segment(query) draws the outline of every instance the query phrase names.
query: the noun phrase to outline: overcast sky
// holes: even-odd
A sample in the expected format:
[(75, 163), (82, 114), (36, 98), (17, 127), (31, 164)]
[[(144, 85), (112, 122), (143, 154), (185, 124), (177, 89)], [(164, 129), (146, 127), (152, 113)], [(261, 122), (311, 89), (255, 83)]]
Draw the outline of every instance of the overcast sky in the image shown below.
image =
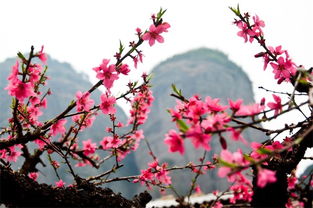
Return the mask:
[[(268, 44), (274, 46), (282, 45), (283, 49), (287, 49), (294, 62), (309, 67), (313, 66), (312, 60), (313, 56), (313, 0), (264, 0), (260, 1), (248, 0), (185, 0), (123, 0), (108, 1), (102, 0), (19, 0), (6, 1), (2, 0), (0, 4), (0, 23), (1, 27), (0, 40), (0, 61), (13, 56), (19, 51), (28, 52), (32, 44), (39, 50), (41, 45), (45, 45), (45, 51), (55, 59), (68, 62), (77, 70), (91, 75), (91, 80), (96, 82), (92, 69), (100, 64), (103, 58), (113, 59), (114, 53), (118, 50), (119, 39), (127, 45), (129, 41), (135, 40), (135, 29), (139, 27), (144, 30), (148, 28), (151, 23), (150, 18), (151, 14), (157, 12), (160, 7), (168, 10), (164, 18), (171, 26), (169, 33), (164, 35), (165, 43), (149, 47), (147, 43), (142, 49), (145, 55), (143, 62), (132, 76), (132, 80), (144, 71), (149, 71), (158, 63), (178, 53), (182, 53), (195, 48), (206, 47), (220, 50), (227, 54), (229, 58), (244, 69), (252, 80), (257, 101), (266, 96), (270, 101), (271, 95), (257, 89), (261, 85), (270, 89), (286, 89), (286, 84), (277, 88), (270, 68), (264, 73), (262, 69), (263, 65), (261, 60), (254, 59), (253, 55), (261, 51), (257, 44), (244, 44), (243, 39), (236, 36), (238, 30), (232, 23), (234, 16), (228, 7), (235, 6), (239, 3), (242, 11), (248, 11), (253, 15), (258, 14), (260, 18), (264, 20), (266, 25), (264, 32)], [(121, 82), (119, 88), (114, 91), (116, 93), (120, 90)], [(128, 81), (129, 77), (124, 82)]]
[[(234, 16), (228, 7), (235, 6), (239, 3), (242, 11), (249, 11), (252, 15), (257, 14), (265, 21), (266, 26), (264, 30), (268, 44), (273, 46), (282, 45), (284, 49), (287, 49), (295, 62), (306, 66), (312, 66), (313, 49), (313, 19), (312, 15), (313, 1), (307, 0), (277, 0), (273, 1), (267, 0), (258, 1), (246, 0), (235, 1), (231, 0), (197, 0), (193, 1), (173, 0), (134, 0), (130, 1), (78, 0), (12, 0), (0, 2), (0, 22), (1, 26), (0, 41), (0, 62), (15, 55), (17, 51), (27, 52), (32, 44), (39, 50), (41, 45), (45, 45), (45, 51), (57, 60), (69, 62), (76, 69), (94, 76), (92, 68), (99, 65), (104, 57), (112, 59), (113, 54), (117, 51), (119, 40), (128, 45), (128, 41), (135, 40), (134, 34), (136, 27), (147, 29), (151, 23), (150, 18), (151, 14), (157, 12), (160, 7), (168, 10), (164, 18), (171, 24), (170, 32), (164, 35), (165, 43), (149, 47), (147, 43), (142, 49), (145, 55), (144, 64), (139, 66), (137, 72), (150, 71), (155, 65), (173, 55), (203, 46), (220, 50), (229, 55), (230, 59), (242, 67), (248, 74), (256, 87), (261, 85), (266, 86), (273, 85), (271, 69), (266, 74), (262, 70), (262, 61), (254, 59), (253, 55), (261, 50), (256, 44), (244, 44), (243, 39), (236, 36), (238, 30), (232, 23)], [(263, 96), (255, 89), (257, 100)]]

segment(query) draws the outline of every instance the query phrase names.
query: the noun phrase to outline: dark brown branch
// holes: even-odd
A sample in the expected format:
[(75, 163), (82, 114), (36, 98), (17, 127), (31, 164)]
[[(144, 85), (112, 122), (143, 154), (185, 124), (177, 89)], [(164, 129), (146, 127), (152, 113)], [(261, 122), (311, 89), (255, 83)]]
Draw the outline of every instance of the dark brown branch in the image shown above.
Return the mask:
[(127, 200), (120, 195), (114, 193), (111, 189), (95, 187), (93, 184), (87, 184), (86, 187), (78, 189), (74, 187), (68, 188), (55, 188), (46, 184), (39, 184), (26, 176), (22, 174), (13, 172), (11, 169), (0, 166), (0, 190), (6, 190), (0, 192), (0, 204), (5, 204), (6, 206), (21, 207), (19, 206), (26, 207), (100, 207), (107, 208), (115, 207), (120, 208), (124, 207), (127, 208), (134, 207), (138, 208), (145, 207), (147, 203), (151, 200), (151, 196), (146, 192), (134, 197), (132, 200)]
[(254, 193), (252, 202), (252, 206), (257, 207), (284, 207), (287, 202), (288, 197), (287, 186), (287, 174), (290, 174), (292, 170), (294, 170), (304, 156), (306, 149), (313, 146), (313, 120), (311, 119), (308, 124), (303, 126), (298, 132), (293, 135), (291, 139), (294, 141), (299, 140), (297, 139), (302, 138), (302, 141), (298, 144), (292, 146), (292, 151), (284, 151), (280, 153), (280, 157), (274, 157), (268, 161), (268, 165), (263, 167), (265, 168), (276, 171), (276, 176), (277, 182), (269, 184), (263, 188), (257, 187), (257, 171), (258, 170), (254, 169), (253, 188)]
[(40, 133), (38, 132), (33, 133), (35, 134), (27, 133), (23, 136), (7, 140), (1, 140), (0, 143), (0, 150), (10, 147), (14, 145), (21, 144), (25, 144), (31, 141), (33, 141), (37, 139), (39, 139), (40, 135), (43, 135), (45, 132)]

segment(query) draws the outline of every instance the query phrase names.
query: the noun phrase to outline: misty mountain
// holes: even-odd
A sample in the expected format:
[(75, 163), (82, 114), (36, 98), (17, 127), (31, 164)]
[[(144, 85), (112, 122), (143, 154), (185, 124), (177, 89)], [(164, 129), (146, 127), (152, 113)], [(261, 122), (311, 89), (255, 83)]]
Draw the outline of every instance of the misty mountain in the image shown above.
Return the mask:
[[(171, 84), (175, 84), (177, 88), (182, 90), (183, 94), (187, 98), (197, 93), (203, 98), (208, 95), (214, 98), (221, 98), (221, 104), (227, 104), (227, 98), (235, 99), (243, 98), (245, 104), (255, 102), (251, 82), (242, 69), (228, 59), (226, 55), (218, 51), (204, 48), (200, 48), (172, 57), (153, 68), (152, 90), (155, 100), (147, 121), (143, 128), (146, 137), (149, 142), (154, 153), (158, 156), (159, 162), (166, 162), (170, 165), (184, 165), (188, 162), (198, 163), (198, 159), (203, 155), (203, 150), (194, 148), (190, 142), (185, 142), (185, 153), (182, 157), (179, 153), (169, 153), (168, 148), (163, 142), (165, 134), (171, 129), (175, 129), (175, 125), (171, 122), (171, 118), (166, 109), (173, 108), (177, 102), (169, 95), (172, 93)], [(75, 98), (75, 94), (78, 90), (85, 91), (92, 86), (85, 74), (76, 72), (69, 63), (62, 63), (49, 57), (48, 62), (48, 75), (50, 79), (44, 90), (51, 89), (52, 95), (48, 97), (48, 108), (44, 110), (44, 115), (40, 117), (42, 121), (53, 118), (60, 112)], [(116, 172), (116, 176), (140, 175), (140, 169), (147, 169), (147, 163), (153, 161), (143, 140), (138, 151), (129, 155), (123, 162), (125, 166)], [(99, 142), (105, 135), (105, 127), (110, 126), (109, 118), (104, 116), (100, 113), (92, 127), (79, 136), (79, 141), (92, 138), (93, 142)], [(204, 192), (215, 190), (222, 190), (228, 186), (225, 180), (218, 178), (215, 171), (210, 171), (208, 175), (199, 177), (198, 182)], [(170, 174), (178, 193), (185, 194), (190, 184), (193, 174), (188, 170), (186, 171), (176, 171)], [(126, 182), (119, 182), (106, 185), (127, 197), (131, 197), (147, 188), (140, 185)], [(9, 107), (11, 100), (6, 90), (0, 90), (0, 104), (1, 108), (0, 115), (0, 127), (5, 126), (10, 115)], [(7, 77), (16, 60), (11, 58), (0, 64), (0, 89), (7, 87)], [(53, 170), (48, 164), (47, 156), (43, 154), (43, 159), (47, 166), (41, 173), (39, 182), (54, 183), (57, 179)], [(88, 167), (79, 168), (78, 173), (82, 176), (95, 175), (107, 171), (112, 167), (112, 163), (108, 163), (98, 170)], [(243, 135), (247, 141), (261, 141), (266, 137), (262, 134), (252, 130), (247, 130)], [(207, 158), (211, 159), (214, 153), (219, 153), (221, 149), (218, 138), (214, 137), (211, 142), (212, 151), (208, 152)], [(63, 164), (59, 171), (62, 179), (68, 184), (72, 182), (72, 176), (67, 173), (68, 168)], [(245, 146), (227, 139), (228, 146), (234, 151), (239, 147), (248, 150)], [(124, 123), (127, 121), (127, 115), (118, 107), (117, 114), (118, 120)], [(91, 95), (95, 102), (99, 103), (101, 92), (97, 90)], [(158, 190), (150, 191), (155, 198), (159, 196)], [(14, 166), (21, 166), (21, 160)], [(38, 165), (39, 170), (43, 167)]]
[[(179, 153), (169, 153), (168, 148), (163, 141), (167, 132), (171, 129), (176, 129), (175, 124), (171, 122), (171, 118), (166, 109), (172, 108), (176, 105), (176, 100), (170, 96), (172, 92), (171, 84), (175, 84), (177, 89), (181, 89), (184, 96), (188, 98), (195, 94), (199, 95), (204, 99), (206, 95), (215, 98), (220, 98), (221, 104), (227, 104), (227, 98), (235, 99), (242, 98), (245, 104), (254, 103), (254, 97), (251, 82), (245, 72), (239, 67), (228, 59), (226, 55), (219, 51), (203, 48), (198, 49), (174, 56), (156, 66), (153, 70), (152, 88), (155, 99), (149, 118), (143, 129), (152, 149), (161, 163), (166, 162), (170, 165), (182, 165), (186, 164), (190, 161), (199, 164), (199, 159), (205, 153), (201, 148), (196, 150), (189, 140), (185, 141), (185, 153), (182, 157)], [(211, 171), (205, 176), (200, 176), (198, 181), (203, 191), (224, 190), (227, 186), (226, 180), (220, 178), (216, 175), (216, 171)], [(176, 171), (171, 175), (174, 182), (174, 186), (180, 194), (186, 194), (190, 186), (192, 174), (190, 170), (185, 171)], [(139, 150), (135, 153), (136, 163), (140, 169), (148, 168), (146, 163), (153, 160), (149, 157), (148, 150), (145, 145), (141, 145)], [(265, 137), (263, 133), (250, 129), (244, 132), (243, 136), (248, 141), (263, 141)], [(218, 136), (212, 138), (211, 143), (212, 150), (206, 156), (212, 161), (212, 155), (220, 153), (221, 147)], [(249, 150), (246, 146), (241, 143), (237, 143), (230, 139), (226, 139), (230, 150), (235, 151), (240, 147), (244, 150)], [(154, 192), (155, 197), (160, 193)], [(224, 138), (228, 138), (226, 134)]]
[[(91, 88), (92, 86), (86, 74), (77, 72), (70, 64), (60, 62), (50, 57), (49, 57), (47, 62), (48, 68), (47, 74), (49, 78), (46, 85), (42, 91), (44, 94), (49, 88), (53, 94), (47, 97), (47, 108), (42, 110), (44, 114), (38, 119), (41, 121), (45, 121), (55, 117), (66, 108), (75, 97), (76, 92), (79, 90), (83, 92)], [(11, 111), (9, 107), (11, 103), (11, 99), (8, 94), (7, 90), (3, 89), (9, 84), (7, 79), (12, 67), (16, 62), (16, 58), (9, 58), (0, 64), (0, 109), (0, 127), (7, 126), (7, 120), (10, 116)], [(106, 126), (111, 128), (112, 124), (108, 116), (105, 116), (101, 113), (99, 113), (92, 127), (87, 129), (78, 136), (80, 145), (83, 140), (91, 138), (93, 142), (99, 143), (106, 134), (105, 130)], [(58, 180), (53, 169), (49, 164), (48, 156), (45, 153), (41, 158), (47, 167), (43, 168), (41, 163), (36, 166), (41, 171), (38, 180), (49, 184), (54, 184), (54, 182)], [(114, 161), (110, 161), (98, 169), (87, 166), (75, 169), (80, 176), (86, 176), (97, 175), (111, 169)], [(124, 171), (135, 176), (139, 171), (135, 163), (132, 154), (124, 160), (128, 165), (124, 167)], [(61, 162), (61, 166), (58, 170), (60, 177), (68, 184), (73, 183), (73, 177), (68, 172), (68, 168), (65, 164)], [(127, 123), (127, 117), (121, 108), (117, 107), (116, 117), (120, 122)], [(99, 105), (101, 93), (99, 90), (95, 90), (91, 96), (95, 103)], [(13, 166), (14, 167), (21, 167), (23, 161), (21, 156)], [(52, 159), (61, 161), (57, 154), (53, 154)], [(32, 149), (38, 146), (31, 143), (32, 144), (26, 144)], [(71, 120), (72, 119), (68, 119), (67, 126), (68, 128)], [(109, 186), (114, 189), (115, 184), (110, 184)]]

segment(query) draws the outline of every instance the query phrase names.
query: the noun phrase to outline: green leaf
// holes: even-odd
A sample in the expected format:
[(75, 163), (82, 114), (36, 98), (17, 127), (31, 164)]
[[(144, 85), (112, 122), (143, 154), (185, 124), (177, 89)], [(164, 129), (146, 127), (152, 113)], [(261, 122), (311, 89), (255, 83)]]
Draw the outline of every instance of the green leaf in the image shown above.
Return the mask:
[(218, 160), (221, 165), (224, 166), (231, 168), (235, 168), (238, 166), (236, 164), (230, 163), (226, 161), (219, 158), (219, 160)]
[(255, 160), (253, 158), (246, 154), (243, 155), (245, 159), (246, 160), (252, 163), (255, 163)]
[(165, 13), (167, 10), (163, 10), (161, 7), (159, 11), (157, 14), (157, 21), (159, 21)]
[(237, 4), (237, 8), (231, 7), (229, 7), (231, 10), (232, 11), (238, 16), (240, 16), (240, 13), (239, 4)]
[(20, 51), (19, 53), (18, 51), (17, 56), (24, 61), (25, 59), (26, 61), (26, 59), (22, 53)]
[(12, 97), (12, 101), (10, 107), (12, 109), (14, 109), (15, 106), (17, 101), (16, 99)]
[(173, 83), (171, 86), (173, 90), (178, 96), (182, 96), (182, 93), (180, 89), (179, 91)]
[(187, 124), (182, 120), (177, 120), (177, 123), (180, 131), (184, 133), (188, 131), (189, 128)]
[(268, 149), (264, 148), (259, 148), (257, 151), (258, 153), (263, 154), (267, 154), (268, 155), (272, 153), (272, 151)]
[(147, 79), (146, 77), (147, 81), (149, 81), (153, 78), (153, 74), (149, 73), (151, 74), (148, 74)]
[(123, 52), (125, 48), (122, 43), (120, 39), (119, 44), (119, 53), (122, 54), (122, 52)]

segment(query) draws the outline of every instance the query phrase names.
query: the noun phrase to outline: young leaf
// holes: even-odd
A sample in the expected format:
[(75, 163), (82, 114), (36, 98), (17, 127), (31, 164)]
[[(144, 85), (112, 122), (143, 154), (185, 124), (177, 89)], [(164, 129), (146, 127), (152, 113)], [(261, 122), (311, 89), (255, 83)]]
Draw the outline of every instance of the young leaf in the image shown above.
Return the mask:
[(176, 86), (173, 84), (171, 86), (173, 90), (178, 96), (182, 96), (182, 94), (181, 90), (177, 90)]
[(163, 10), (161, 7), (160, 10), (157, 14), (157, 21), (159, 21), (165, 13), (167, 10)]
[(230, 163), (226, 161), (219, 158), (219, 160), (218, 160), (221, 166), (225, 166), (231, 168), (235, 168), (238, 166), (236, 164)]
[(17, 55), (22, 61), (25, 61), (26, 59), (22, 53), (20, 52), (18, 52)]
[(125, 47), (123, 45), (120, 39), (119, 46), (119, 54), (123, 54), (121, 53), (123, 52)]
[(182, 120), (177, 120), (177, 124), (179, 128), (180, 131), (184, 133), (188, 131), (189, 128), (187, 124)]
[(272, 151), (268, 149), (264, 148), (259, 148), (257, 151), (258, 153), (263, 154), (268, 154), (268, 155), (272, 153)]

